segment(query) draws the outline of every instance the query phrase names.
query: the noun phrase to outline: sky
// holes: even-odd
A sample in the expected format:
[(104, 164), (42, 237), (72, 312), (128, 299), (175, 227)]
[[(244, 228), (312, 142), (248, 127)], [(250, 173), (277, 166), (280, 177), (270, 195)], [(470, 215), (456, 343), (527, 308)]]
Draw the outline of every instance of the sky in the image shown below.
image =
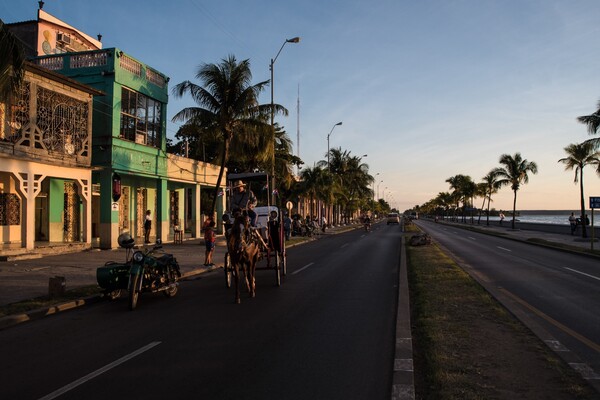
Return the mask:
[[(564, 147), (592, 138), (576, 117), (596, 112), (600, 96), (600, 52), (598, 48), (600, 4), (597, 0), (302, 0), (221, 0), (217, 1), (183, 0), (114, 1), (45, 0), (44, 10), (93, 37), (101, 33), (104, 48), (116, 47), (170, 77), (170, 88), (187, 79), (200, 84), (194, 77), (200, 65), (217, 63), (232, 54), (239, 60), (250, 59), (254, 84), (270, 79), (269, 65), (287, 39), (301, 37), (300, 43), (286, 43), (274, 64), (274, 101), (289, 109), (289, 117), (275, 117), (293, 141), (294, 151), (309, 167), (326, 158), (328, 134), (331, 148), (340, 148), (362, 158), (377, 181), (373, 186), (376, 198), (382, 198), (401, 211), (426, 202), (451, 189), (445, 180), (457, 174), (469, 175), (476, 183), (496, 166), (501, 155), (520, 153), (525, 160), (537, 162), (538, 172), (518, 191), (517, 210), (577, 210), (579, 206), (579, 185), (574, 183), (574, 171), (568, 171), (557, 161), (566, 156)], [(37, 19), (37, 0), (0, 0), (0, 18), (7, 23)], [(589, 196), (600, 196), (600, 178), (590, 166), (584, 170), (586, 208)], [(507, 186), (492, 198), (492, 208), (512, 209), (513, 193)], [(169, 97), (167, 119), (182, 109), (194, 105), (190, 98)], [(166, 135), (173, 138), (179, 125), (169, 122)], [(270, 88), (259, 97), (262, 103), (270, 103)]]

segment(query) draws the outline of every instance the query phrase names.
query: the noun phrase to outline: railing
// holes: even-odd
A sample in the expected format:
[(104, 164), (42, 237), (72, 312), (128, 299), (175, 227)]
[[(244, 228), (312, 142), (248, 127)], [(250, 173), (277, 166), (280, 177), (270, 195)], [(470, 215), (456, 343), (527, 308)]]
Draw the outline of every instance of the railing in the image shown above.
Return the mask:
[(70, 56), (70, 68), (80, 68), (95, 67), (107, 65), (108, 59), (108, 52), (102, 52), (98, 53), (93, 53), (75, 54)]
[(63, 69), (64, 65), (64, 56), (60, 55), (61, 56), (55, 56), (38, 59), (36, 60), (38, 65), (44, 68), (51, 70), (59, 70)]
[(141, 63), (140, 63), (129, 57), (125, 55), (121, 54), (120, 58), (119, 59), (119, 66), (137, 76), (141, 76), (141, 67), (142, 69)]

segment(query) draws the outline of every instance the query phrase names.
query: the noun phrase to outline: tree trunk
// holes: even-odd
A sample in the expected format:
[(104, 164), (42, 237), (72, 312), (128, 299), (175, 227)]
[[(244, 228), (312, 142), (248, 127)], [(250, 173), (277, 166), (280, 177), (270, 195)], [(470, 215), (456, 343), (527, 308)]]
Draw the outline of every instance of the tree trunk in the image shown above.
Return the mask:
[(513, 209), (512, 226), (513, 231), (515, 228), (516, 210), (517, 194), (517, 190), (514, 190), (514, 194)]
[[(228, 156), (229, 144), (229, 138), (224, 134), (223, 152), (221, 160), (221, 164), (217, 181), (216, 185), (213, 199), (211, 207), (211, 212), (210, 214), (215, 222), (218, 220), (215, 217), (216, 204), (218, 197), (221, 185), (223, 175)], [(223, 195), (226, 196), (225, 190)]]
[(580, 202), (581, 218), (580, 216), (582, 231), (582, 238), (587, 238), (586, 224), (585, 211), (584, 190), (583, 177), (583, 169), (581, 166), (580, 171)]
[(487, 226), (489, 226), (490, 207), (491, 199), (491, 193), (488, 197), (487, 215)]

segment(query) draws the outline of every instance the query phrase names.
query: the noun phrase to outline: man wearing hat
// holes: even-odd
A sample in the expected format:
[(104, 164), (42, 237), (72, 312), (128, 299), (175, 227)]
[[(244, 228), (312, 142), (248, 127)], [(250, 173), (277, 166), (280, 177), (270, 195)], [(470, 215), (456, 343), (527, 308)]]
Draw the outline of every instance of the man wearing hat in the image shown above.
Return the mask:
[(242, 180), (238, 180), (234, 182), (233, 189), (231, 196), (231, 204), (232, 212), (234, 213), (246, 211), (248, 216), (250, 219), (251, 226), (255, 226), (256, 222), (256, 214), (253, 210), (257, 204), (257, 200), (254, 194), (251, 190), (246, 190), (246, 185)]

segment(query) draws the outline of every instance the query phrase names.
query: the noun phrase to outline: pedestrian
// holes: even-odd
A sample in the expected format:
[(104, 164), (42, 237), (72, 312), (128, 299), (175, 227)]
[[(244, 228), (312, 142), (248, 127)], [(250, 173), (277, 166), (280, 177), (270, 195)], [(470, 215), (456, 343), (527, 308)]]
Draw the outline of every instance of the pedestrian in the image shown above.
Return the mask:
[(288, 214), (286, 214), (284, 218), (283, 225), (284, 223), (284, 231), (286, 240), (290, 240), (291, 235), (291, 231), (292, 221)]
[(277, 220), (278, 215), (277, 211), (273, 210), (270, 214), (268, 222), (269, 242), (269, 247), (273, 250), (279, 251), (281, 249), (280, 242), (280, 227), (278, 219)]
[(324, 234), (327, 227), (327, 220), (325, 216), (326, 215), (323, 215), (321, 221), (321, 229)]
[(216, 236), (214, 231), (215, 223), (211, 218), (207, 226), (204, 230), (204, 237), (206, 250), (205, 251), (205, 259), (204, 266), (213, 266), (214, 264), (212, 261), (213, 252), (214, 252)]
[(572, 212), (568, 219), (569, 221), (570, 226), (571, 230), (571, 235), (574, 235), (577, 227), (577, 220), (573, 212)]
[(151, 211), (147, 210), (145, 214), (144, 229), (144, 238), (145, 244), (151, 243), (149, 239), (151, 230), (152, 222)]
[(501, 226), (505, 218), (505, 216), (501, 211), (499, 215), (500, 219), (500, 224)]

